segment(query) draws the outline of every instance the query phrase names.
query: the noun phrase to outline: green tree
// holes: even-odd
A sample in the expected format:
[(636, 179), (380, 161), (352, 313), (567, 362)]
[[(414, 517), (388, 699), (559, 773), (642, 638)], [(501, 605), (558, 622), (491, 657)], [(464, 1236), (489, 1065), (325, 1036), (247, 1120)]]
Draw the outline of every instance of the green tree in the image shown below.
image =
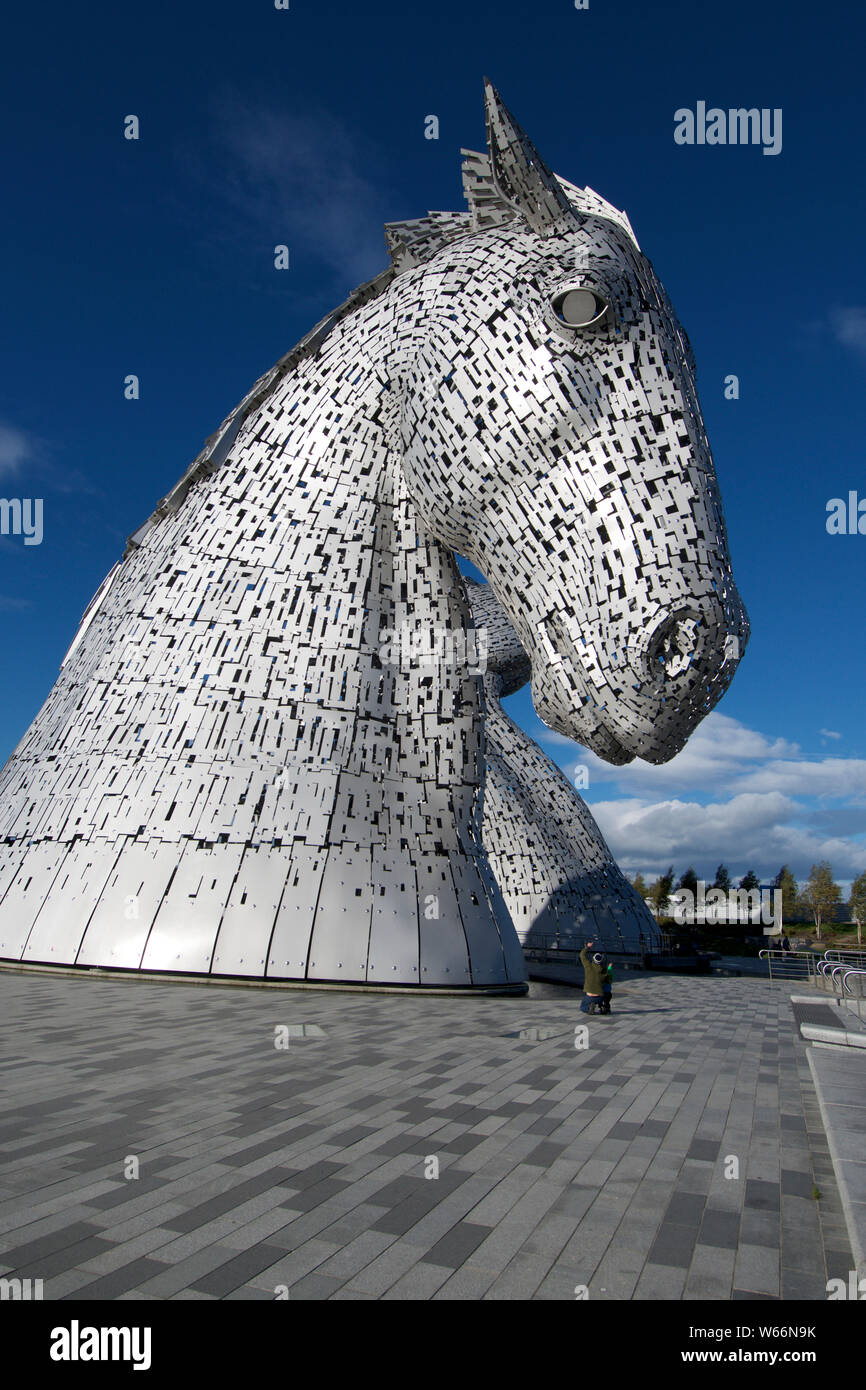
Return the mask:
[(655, 910), (656, 916), (662, 916), (672, 890), (674, 881), (674, 873), (673, 866), (670, 866), (666, 874), (662, 875), (654, 882), (649, 891), (649, 898)]
[(637, 872), (633, 881), (633, 886), (635, 890), (645, 901), (648, 897), (650, 890), (644, 879), (642, 873)]
[(691, 865), (682, 875), (677, 886), (680, 889), (684, 889), (690, 891), (693, 895), (697, 895), (697, 884), (698, 882), (696, 872)]
[(798, 885), (788, 865), (783, 865), (773, 881), (773, 888), (782, 892), (782, 914), (783, 922), (798, 920), (800, 911)]
[(810, 876), (804, 887), (802, 898), (807, 905), (815, 925), (818, 941), (822, 938), (822, 924), (834, 920), (836, 908), (841, 899), (841, 889), (833, 880), (831, 867), (828, 861), (823, 861), (812, 866)]
[(712, 885), (713, 888), (717, 888), (726, 893), (730, 890), (731, 884), (730, 874), (727, 868), (724, 864), (720, 864), (717, 869), (715, 879)]
[(751, 891), (760, 888), (760, 882), (754, 872), (750, 869), (740, 881), (739, 888)]
[(857, 932), (858, 946), (862, 946), (862, 931), (863, 925), (866, 920), (866, 871), (853, 881), (850, 898), (850, 909), (851, 915), (857, 926)]

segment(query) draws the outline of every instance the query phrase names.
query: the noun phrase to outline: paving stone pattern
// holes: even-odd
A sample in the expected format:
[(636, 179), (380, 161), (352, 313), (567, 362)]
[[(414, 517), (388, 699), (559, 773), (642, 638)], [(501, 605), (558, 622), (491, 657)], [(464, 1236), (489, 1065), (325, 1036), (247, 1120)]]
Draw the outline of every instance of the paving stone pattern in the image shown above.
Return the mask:
[[(580, 1015), (578, 990), (534, 983), (529, 998), (453, 998), (220, 988), (0, 973), (3, 1029), (0, 1204), (0, 1275), (43, 1278), (45, 1299), (274, 1299), (280, 1285), (295, 1299), (572, 1299), (581, 1284), (593, 1299), (822, 1299), (828, 1277), (847, 1276), (852, 1257), (806, 1055), (787, 992), (752, 979), (632, 978), (616, 992), (610, 1020)], [(574, 1048), (576, 1024), (589, 1028), (589, 1048)], [(724, 1178), (726, 1156), (739, 1158), (739, 1180)], [(280, 1025), (293, 1029), (287, 1050), (273, 1045)], [(122, 1176), (129, 1155), (139, 1159), (139, 1178)], [(425, 1178), (425, 1161), (438, 1158), (439, 1178)], [(299, 1037), (300, 1024), (323, 1030)]]

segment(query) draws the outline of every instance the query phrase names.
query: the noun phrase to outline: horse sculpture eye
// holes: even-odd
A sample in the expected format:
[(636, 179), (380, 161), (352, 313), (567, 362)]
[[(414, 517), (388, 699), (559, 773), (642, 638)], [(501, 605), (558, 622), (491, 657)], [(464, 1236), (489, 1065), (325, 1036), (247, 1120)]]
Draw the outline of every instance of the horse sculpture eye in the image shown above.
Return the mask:
[(583, 288), (579, 288), (566, 291), (556, 296), (552, 302), (553, 310), (560, 322), (570, 327), (585, 327), (599, 325), (605, 318), (609, 308), (609, 304), (593, 291)]

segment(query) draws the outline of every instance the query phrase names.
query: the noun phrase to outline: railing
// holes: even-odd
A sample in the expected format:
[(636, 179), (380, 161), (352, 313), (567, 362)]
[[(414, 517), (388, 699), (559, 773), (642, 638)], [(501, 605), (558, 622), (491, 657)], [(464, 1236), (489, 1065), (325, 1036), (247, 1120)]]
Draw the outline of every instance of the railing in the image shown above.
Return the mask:
[(866, 949), (841, 949), (831, 948), (824, 951), (824, 959), (829, 962), (840, 963), (847, 963), (856, 968), (866, 968)]
[(866, 968), (849, 967), (842, 976), (842, 993), (847, 1005), (854, 1010), (862, 1022), (864, 1015), (864, 1003), (866, 1003)]
[[(840, 994), (844, 993), (844, 979), (849, 972), (854, 976), (866, 973), (866, 961), (861, 961), (855, 954), (834, 951), (825, 953), (818, 963), (816, 975), (816, 983), (819, 988)], [(854, 955), (854, 960), (838, 960), (839, 955)]]
[[(831, 993), (838, 1002), (843, 1002), (863, 1020), (866, 1003), (866, 952), (859, 953), (830, 950), (821, 956), (809, 951), (784, 952), (780, 950), (764, 949), (759, 952), (759, 958), (767, 962), (769, 983), (799, 983), (812, 986), (825, 993)], [(854, 964), (837, 958), (853, 955), (858, 963)]]
[(770, 983), (800, 982), (804, 984), (811, 984), (815, 982), (817, 970), (822, 960), (810, 951), (784, 951), (776, 949), (761, 949), (758, 954), (759, 958), (767, 963)]
[[(523, 945), (524, 956), (527, 960), (539, 963), (554, 963), (574, 965), (580, 965), (580, 955), (583, 945), (572, 945), (564, 944), (560, 936), (530, 934)], [(626, 967), (629, 963), (642, 964), (645, 951), (651, 950), (649, 946), (630, 951), (623, 945), (616, 947), (608, 946), (604, 941), (600, 941), (595, 949), (602, 951), (614, 964), (618, 963)]]

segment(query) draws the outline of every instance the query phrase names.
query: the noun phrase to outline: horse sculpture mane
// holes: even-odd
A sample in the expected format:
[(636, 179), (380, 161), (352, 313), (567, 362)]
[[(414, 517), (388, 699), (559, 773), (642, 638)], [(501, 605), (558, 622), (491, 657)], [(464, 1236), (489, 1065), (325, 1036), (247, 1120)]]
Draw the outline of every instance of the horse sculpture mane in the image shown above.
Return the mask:
[[(332, 328), (384, 293), (397, 277), (424, 264), (450, 244), (476, 232), (514, 223), (521, 216), (502, 194), (494, 178), (490, 155), (463, 149), (462, 181), (469, 212), (429, 212), (427, 217), (385, 224), (385, 239), (390, 258), (389, 267), (353, 290), (346, 300), (317, 323), (276, 365), (263, 375), (212, 436), (171, 492), (163, 499), (145, 523), (130, 537), (129, 548), (139, 543), (150, 527), (179, 506), (194, 482), (222, 463), (244, 420), (267, 398), (278, 382), (292, 372), (302, 361), (317, 354)], [(581, 189), (556, 175), (558, 185), (576, 212), (601, 217), (620, 226), (638, 250), (639, 246), (626, 213), (618, 210), (590, 188)], [(499, 100), (489, 108), (488, 121), (502, 125), (504, 109)]]
[[(554, 929), (564, 941), (592, 934), (616, 949), (647, 949), (657, 937), (653, 919), (616, 866), (588, 811), (560, 771), (504, 713), (499, 700), (530, 680), (541, 717), (612, 762), (670, 758), (728, 685), (749, 629), (731, 572), (717, 487), (694, 388), (691, 350), (623, 212), (551, 173), (488, 83), (488, 153), (463, 151), (467, 210), (387, 225), (390, 266), (335, 309), (253, 387), (142, 526), (89, 605), (48, 699), (0, 775), (0, 957), (18, 962), (309, 984), (513, 992), (526, 989), (521, 941)], [(490, 582), (479, 586), (462, 578), (454, 555), (467, 555)]]

